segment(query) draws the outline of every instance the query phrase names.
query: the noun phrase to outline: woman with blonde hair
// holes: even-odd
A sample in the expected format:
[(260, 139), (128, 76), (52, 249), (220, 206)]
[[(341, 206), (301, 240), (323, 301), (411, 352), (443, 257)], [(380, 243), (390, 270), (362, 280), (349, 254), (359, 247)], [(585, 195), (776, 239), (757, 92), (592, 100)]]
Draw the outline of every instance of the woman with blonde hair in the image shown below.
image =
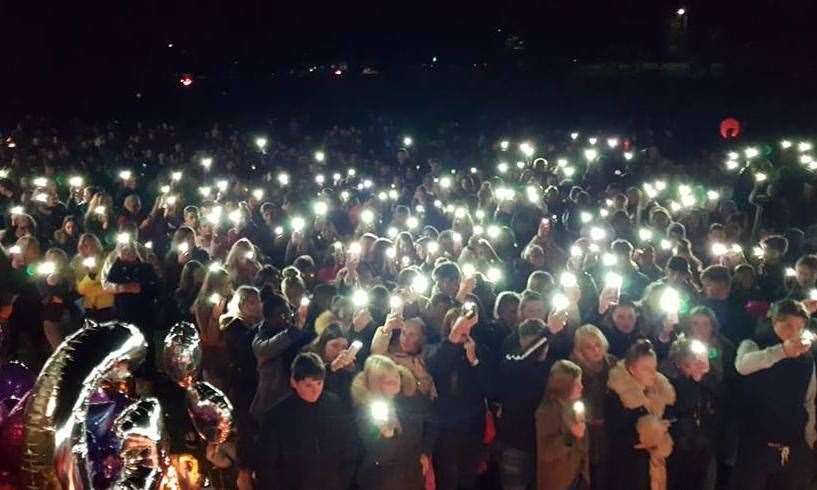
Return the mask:
[(416, 382), (411, 372), (395, 363), (386, 356), (372, 355), (366, 361), (363, 369), (353, 380), (351, 390), (352, 401), (358, 413), (357, 417), (362, 446), (362, 458), (356, 479), (359, 487), (364, 490), (416, 490), (424, 487), (424, 477), (431, 468), (429, 456), (433, 446), (432, 433), (429, 429), (427, 403), (425, 397), (416, 395)]
[(218, 387), (223, 389), (227, 388), (228, 362), (224, 333), (220, 327), (219, 319), (224, 312), (228, 300), (234, 295), (228, 271), (222, 267), (210, 267), (205, 275), (203, 284), (191, 308), (201, 338), (203, 378)]
[(673, 444), (664, 415), (666, 407), (675, 403), (676, 393), (669, 380), (657, 371), (657, 357), (651, 342), (641, 338), (631, 346), (625, 358), (610, 370), (605, 411), (605, 426), (609, 443), (609, 477), (606, 488), (610, 490), (667, 490), (666, 458), (671, 454)]
[(258, 251), (254, 245), (246, 238), (241, 238), (233, 244), (225, 260), (225, 268), (229, 273), (234, 287), (248, 285), (252, 284), (257, 273), (261, 268)]
[(581, 400), (583, 389), (581, 368), (571, 361), (561, 360), (554, 364), (549, 374), (545, 395), (535, 413), (537, 449), (537, 490), (572, 490), (578, 488), (580, 484), (588, 485), (590, 480), (588, 438), (586, 432), (586, 416), (584, 404)]
[(76, 290), (82, 297), (86, 317), (99, 321), (108, 321), (114, 319), (114, 294), (103, 287), (101, 270), (105, 261), (105, 253), (102, 245), (97, 236), (91, 233), (83, 233), (78, 240), (77, 253), (71, 261), (71, 265), (76, 279)]
[(609, 371), (617, 362), (617, 358), (608, 352), (609, 344), (603, 332), (594, 325), (586, 324), (577, 329), (574, 335), (574, 348), (569, 359), (582, 369), (584, 390), (584, 398), (587, 404), (588, 412), (587, 420), (589, 435), (589, 450), (591, 477), (591, 489), (603, 489), (607, 478), (607, 440), (604, 428), (604, 411)]

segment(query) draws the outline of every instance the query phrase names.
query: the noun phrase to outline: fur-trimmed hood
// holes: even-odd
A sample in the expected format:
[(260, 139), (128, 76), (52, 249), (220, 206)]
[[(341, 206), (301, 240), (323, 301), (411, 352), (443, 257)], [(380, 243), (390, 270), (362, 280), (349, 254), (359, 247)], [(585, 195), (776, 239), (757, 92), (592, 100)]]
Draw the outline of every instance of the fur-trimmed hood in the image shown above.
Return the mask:
[(610, 371), (607, 386), (618, 395), (624, 407), (631, 410), (643, 407), (651, 414), (658, 417), (662, 417), (666, 406), (675, 404), (676, 394), (672, 385), (664, 375), (657, 373), (655, 385), (645, 390), (629, 372), (623, 361), (619, 361)]
[[(364, 406), (378, 397), (369, 390), (365, 371), (360, 371), (354, 378), (350, 388), (352, 402), (356, 407)], [(402, 366), (398, 366), (398, 370), (401, 378), (401, 395), (408, 397), (414, 396), (417, 391), (417, 383), (415, 378), (411, 372), (406, 368)]]

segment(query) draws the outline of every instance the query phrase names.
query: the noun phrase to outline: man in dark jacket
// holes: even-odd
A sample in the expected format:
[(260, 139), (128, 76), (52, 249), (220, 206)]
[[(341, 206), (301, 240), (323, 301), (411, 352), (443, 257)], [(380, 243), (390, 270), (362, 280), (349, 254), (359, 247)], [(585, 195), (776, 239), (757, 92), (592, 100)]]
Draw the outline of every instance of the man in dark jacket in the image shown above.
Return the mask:
[(281, 296), (273, 294), (265, 298), (263, 302), (264, 321), (252, 341), (252, 349), (256, 359), (258, 372), (258, 386), (249, 412), (258, 419), (278, 402), (289, 394), (289, 367), (300, 348), (315, 336), (304, 330), (303, 324), (295, 318), (286, 300)]
[(258, 488), (297, 490), (345, 490), (350, 486), (355, 468), (356, 450), (354, 417), (335, 394), (322, 391), (326, 373), (323, 361), (314, 353), (298, 354), (292, 364), (290, 382), (292, 393), (278, 403), (262, 417), (261, 425), (254, 466)]
[(497, 395), (502, 408), (498, 426), (498, 441), (501, 445), (500, 472), (503, 490), (523, 490), (536, 483), (536, 435), (535, 412), (544, 394), (549, 372), (553, 361), (549, 359), (547, 344), (543, 344), (525, 357), (525, 353), (547, 334), (546, 325), (539, 319), (529, 319), (520, 324), (516, 331), (507, 337), (502, 348), (503, 355), (500, 359), (497, 387)]
[(433, 408), (434, 419), (439, 429), (439, 437), (434, 452), (434, 462), (438, 489), (443, 490), (462, 488), (470, 488), (474, 486), (483, 445), (482, 441), (485, 422), (486, 399), (491, 391), (491, 357), (486, 348), (476, 343), (470, 334), (478, 320), (478, 316), (461, 316), (454, 323), (447, 338), (429, 356), (427, 365), (437, 387), (438, 395)]

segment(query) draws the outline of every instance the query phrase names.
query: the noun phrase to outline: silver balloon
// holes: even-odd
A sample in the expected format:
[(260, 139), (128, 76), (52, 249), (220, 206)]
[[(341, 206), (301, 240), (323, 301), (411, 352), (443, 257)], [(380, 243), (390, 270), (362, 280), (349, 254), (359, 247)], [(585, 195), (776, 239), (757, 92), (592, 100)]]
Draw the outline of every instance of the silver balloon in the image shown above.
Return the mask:
[(32, 489), (55, 488), (83, 490), (92, 488), (89, 476), (90, 471), (85, 440), (87, 412), (91, 395), (103, 379), (127, 377), (145, 358), (147, 345), (143, 334), (133, 325), (114, 321), (101, 324), (86, 322), (85, 326), (64, 340), (46, 362), (37, 379), (26, 406), (22, 472), (23, 487)]
[(209, 443), (224, 443), (228, 438), (233, 425), (233, 408), (231, 403), (224, 393), (208, 383), (203, 381), (194, 383), (187, 391), (187, 397), (188, 411), (192, 422), (199, 435)]
[(157, 398), (146, 398), (137, 401), (128, 406), (119, 416), (114, 423), (114, 432), (121, 442), (120, 455), (123, 464), (122, 471), (115, 485), (116, 489), (151, 490), (159, 489), (162, 480), (166, 450), (166, 444), (162, 408)]
[(184, 388), (189, 387), (198, 377), (202, 356), (199, 333), (194, 325), (188, 322), (179, 322), (172, 327), (165, 338), (162, 359), (165, 372), (172, 380)]

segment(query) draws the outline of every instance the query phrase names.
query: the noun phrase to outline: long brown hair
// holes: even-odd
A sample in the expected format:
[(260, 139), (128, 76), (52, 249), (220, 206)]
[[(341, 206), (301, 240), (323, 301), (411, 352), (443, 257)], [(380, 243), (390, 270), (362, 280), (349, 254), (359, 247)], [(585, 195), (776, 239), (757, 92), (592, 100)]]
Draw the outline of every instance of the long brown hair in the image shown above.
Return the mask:
[(574, 384), (582, 375), (582, 369), (576, 364), (568, 360), (559, 360), (552, 367), (549, 374), (545, 393), (546, 397), (557, 400), (566, 400), (572, 391)]

